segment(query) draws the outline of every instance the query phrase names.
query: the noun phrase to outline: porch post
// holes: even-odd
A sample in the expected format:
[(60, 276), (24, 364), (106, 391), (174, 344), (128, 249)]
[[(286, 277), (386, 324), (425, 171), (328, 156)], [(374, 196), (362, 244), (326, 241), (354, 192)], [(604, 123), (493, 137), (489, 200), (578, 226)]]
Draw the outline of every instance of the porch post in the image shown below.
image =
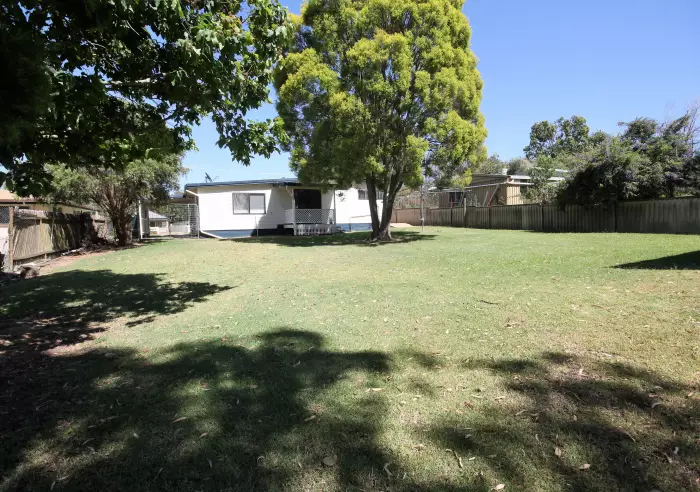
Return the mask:
[(295, 197), (294, 193), (294, 189), (292, 189), (291, 195), (292, 199), (292, 203), (293, 221), (293, 235), (297, 234), (296, 213)]
[(338, 222), (337, 216), (336, 199), (336, 191), (338, 191), (334, 189), (333, 192), (333, 210), (334, 212), (333, 223), (334, 221), (333, 225), (337, 226)]

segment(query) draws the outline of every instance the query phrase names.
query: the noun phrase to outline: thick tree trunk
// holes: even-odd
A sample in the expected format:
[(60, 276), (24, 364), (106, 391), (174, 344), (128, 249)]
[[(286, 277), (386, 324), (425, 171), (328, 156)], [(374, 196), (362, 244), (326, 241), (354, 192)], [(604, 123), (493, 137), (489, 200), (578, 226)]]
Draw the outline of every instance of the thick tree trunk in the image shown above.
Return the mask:
[(390, 184), (390, 189), (385, 191), (383, 201), (381, 213), (381, 218), (379, 215), (379, 210), (377, 206), (376, 187), (376, 183), (373, 177), (369, 177), (367, 181), (368, 194), (370, 213), (372, 220), (372, 232), (371, 239), (374, 241), (389, 241), (392, 239), (390, 226), (393, 209), (397, 191), (401, 187), (401, 183), (392, 181)]
[(129, 245), (132, 241), (131, 218), (128, 214), (113, 214), (115, 215), (110, 215), (113, 225), (117, 241), (117, 245), (121, 247)]

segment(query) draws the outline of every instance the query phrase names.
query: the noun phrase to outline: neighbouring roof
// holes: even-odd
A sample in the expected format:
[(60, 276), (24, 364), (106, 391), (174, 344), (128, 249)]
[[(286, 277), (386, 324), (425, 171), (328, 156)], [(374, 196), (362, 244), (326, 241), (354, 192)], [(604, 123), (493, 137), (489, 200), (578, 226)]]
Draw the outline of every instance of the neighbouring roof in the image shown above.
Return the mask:
[(150, 210), (148, 212), (148, 216), (149, 220), (168, 220), (168, 218), (164, 216)]
[(5, 189), (0, 189), (0, 203), (5, 206), (10, 205), (36, 204), (59, 205), (69, 206), (82, 209), (91, 210), (97, 210), (95, 206), (83, 205), (67, 202), (47, 202), (32, 196), (26, 197), (18, 197), (13, 193)]
[(185, 185), (184, 189), (193, 188), (223, 186), (253, 185), (254, 184), (269, 184), (281, 186), (288, 185), (298, 185), (302, 183), (296, 178), (275, 178), (271, 179), (250, 180), (232, 181), (213, 182), (197, 183), (189, 183)]

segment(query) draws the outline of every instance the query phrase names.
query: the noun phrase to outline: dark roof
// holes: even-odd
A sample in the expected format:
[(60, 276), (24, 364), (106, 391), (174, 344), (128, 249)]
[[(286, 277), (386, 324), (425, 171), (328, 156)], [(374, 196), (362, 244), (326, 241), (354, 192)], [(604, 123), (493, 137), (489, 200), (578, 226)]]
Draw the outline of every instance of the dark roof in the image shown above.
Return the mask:
[(193, 188), (205, 187), (224, 186), (251, 185), (254, 184), (268, 184), (284, 186), (285, 185), (299, 185), (300, 183), (297, 178), (274, 178), (272, 179), (249, 180), (233, 181), (212, 182), (198, 183), (189, 183), (185, 185), (184, 189)]

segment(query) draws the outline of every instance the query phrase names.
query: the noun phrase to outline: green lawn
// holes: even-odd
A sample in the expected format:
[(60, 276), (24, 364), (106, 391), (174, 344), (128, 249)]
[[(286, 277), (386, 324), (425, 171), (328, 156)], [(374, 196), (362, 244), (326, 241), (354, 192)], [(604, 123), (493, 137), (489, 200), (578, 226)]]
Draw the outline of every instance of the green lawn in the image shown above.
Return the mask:
[(136, 490), (487, 491), (504, 484), (506, 491), (700, 490), (700, 237), (656, 235), (566, 234), (427, 228), (425, 234), (405, 232), (396, 243), (369, 247), (358, 234), (318, 238), (265, 238), (239, 241), (185, 240), (168, 241), (82, 259), (52, 274), (0, 287), (0, 490)]

